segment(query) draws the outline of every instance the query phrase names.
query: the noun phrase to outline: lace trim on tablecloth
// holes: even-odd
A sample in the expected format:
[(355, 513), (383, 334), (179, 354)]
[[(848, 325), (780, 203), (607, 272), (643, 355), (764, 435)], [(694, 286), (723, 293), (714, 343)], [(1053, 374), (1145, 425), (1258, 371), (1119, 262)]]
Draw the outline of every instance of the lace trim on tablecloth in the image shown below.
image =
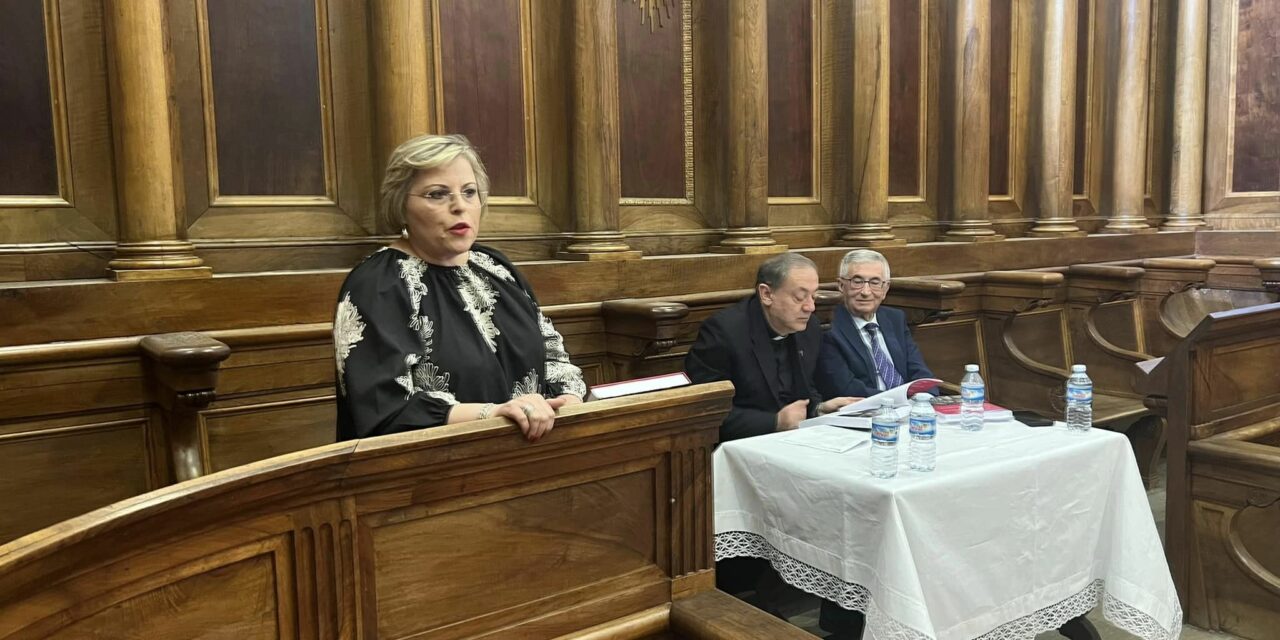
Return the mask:
[[(867, 589), (855, 583), (846, 582), (831, 574), (794, 559), (777, 550), (762, 536), (749, 532), (731, 531), (715, 535), (715, 559), (720, 560), (736, 557), (752, 557), (764, 559), (778, 572), (784, 581), (804, 591), (836, 603), (846, 609), (863, 611), (866, 615), (868, 637), (877, 640), (930, 640), (930, 636), (890, 618), (880, 609)], [(1175, 618), (1167, 628), (1149, 615), (1122, 602), (1106, 591), (1104, 580), (1095, 580), (1078, 593), (1060, 602), (1002, 625), (980, 636), (978, 640), (1028, 640), (1043, 632), (1056, 629), (1069, 620), (1088, 613), (1101, 601), (1105, 618), (1118, 627), (1144, 640), (1177, 640), (1181, 630), (1182, 610), (1175, 604)]]

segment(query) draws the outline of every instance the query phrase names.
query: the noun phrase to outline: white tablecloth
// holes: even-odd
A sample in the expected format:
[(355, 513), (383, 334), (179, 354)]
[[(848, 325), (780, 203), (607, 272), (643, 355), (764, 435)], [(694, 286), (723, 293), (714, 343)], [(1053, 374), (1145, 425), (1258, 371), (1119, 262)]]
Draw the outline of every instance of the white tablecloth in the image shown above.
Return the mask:
[[(1075, 434), (1058, 427), (1034, 428), (1012, 423), (990, 424), (977, 434), (940, 426), (936, 471), (926, 473), (909, 470), (907, 442), (899, 443), (899, 476), (885, 481), (869, 476), (869, 445), (841, 453), (802, 446), (793, 441), (810, 437), (802, 430), (732, 441), (719, 446), (714, 456), (716, 559), (748, 556), (768, 559), (785, 581), (801, 589), (867, 614), (867, 637), (881, 639), (1031, 638), (1102, 604), (1107, 620), (1146, 640), (1176, 639), (1181, 632), (1182, 614), (1142, 482), (1127, 439), (1118, 434), (1097, 429)], [(865, 433), (815, 426), (838, 438), (866, 439)]]

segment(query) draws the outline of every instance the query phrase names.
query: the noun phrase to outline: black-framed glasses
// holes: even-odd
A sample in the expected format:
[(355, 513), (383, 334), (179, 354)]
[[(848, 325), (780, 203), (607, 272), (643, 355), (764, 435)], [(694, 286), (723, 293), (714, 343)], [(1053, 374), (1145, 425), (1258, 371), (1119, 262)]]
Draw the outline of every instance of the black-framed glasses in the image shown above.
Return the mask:
[(866, 279), (859, 277), (854, 277), (850, 278), (841, 276), (837, 279), (849, 285), (855, 290), (859, 290), (865, 287), (869, 287), (874, 290), (880, 290), (887, 286), (889, 281), (878, 278)]

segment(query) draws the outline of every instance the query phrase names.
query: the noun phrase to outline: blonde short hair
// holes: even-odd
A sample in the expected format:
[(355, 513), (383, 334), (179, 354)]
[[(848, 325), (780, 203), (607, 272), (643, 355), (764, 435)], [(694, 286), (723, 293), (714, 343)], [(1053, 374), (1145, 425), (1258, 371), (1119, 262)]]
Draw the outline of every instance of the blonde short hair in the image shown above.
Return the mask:
[(397, 146), (388, 159), (380, 191), (379, 217), (388, 230), (399, 230), (405, 227), (404, 211), (410, 185), (418, 171), (432, 169), (448, 164), (461, 155), (469, 162), (475, 175), (480, 194), (482, 213), (487, 209), (489, 178), (475, 148), (465, 136), (456, 134), (441, 135), (425, 134), (410, 139)]

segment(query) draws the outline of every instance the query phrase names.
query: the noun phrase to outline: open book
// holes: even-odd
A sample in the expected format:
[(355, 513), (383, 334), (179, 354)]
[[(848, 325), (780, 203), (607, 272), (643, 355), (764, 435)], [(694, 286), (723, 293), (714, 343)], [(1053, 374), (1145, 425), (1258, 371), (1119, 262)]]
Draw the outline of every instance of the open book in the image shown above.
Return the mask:
[(871, 414), (880, 408), (884, 399), (890, 399), (902, 419), (909, 411), (910, 398), (917, 393), (925, 392), (942, 383), (939, 379), (927, 378), (910, 382), (884, 391), (845, 406), (833, 413), (804, 420), (798, 426), (803, 427), (826, 425), (869, 430)]

